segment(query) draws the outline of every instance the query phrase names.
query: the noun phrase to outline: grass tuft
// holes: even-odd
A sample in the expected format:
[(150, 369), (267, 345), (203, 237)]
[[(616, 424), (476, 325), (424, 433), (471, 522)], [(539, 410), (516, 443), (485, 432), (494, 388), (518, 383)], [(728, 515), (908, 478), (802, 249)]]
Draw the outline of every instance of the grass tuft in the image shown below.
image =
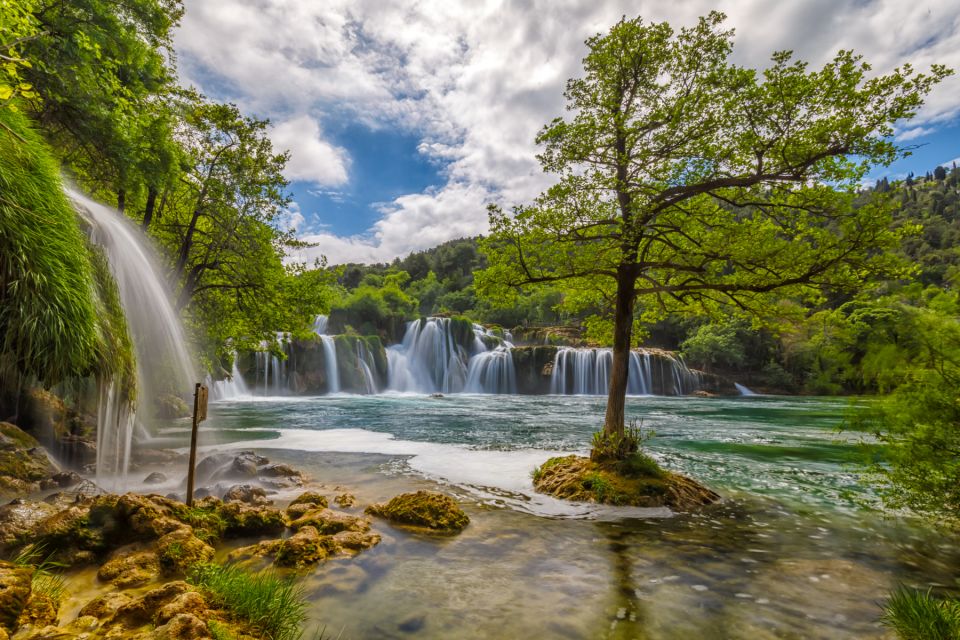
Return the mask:
[(302, 626), (306, 618), (303, 588), (291, 580), (267, 571), (252, 573), (234, 565), (223, 565), (209, 563), (196, 566), (188, 577), (188, 581), (203, 590), (212, 603), (225, 607), (233, 614), (259, 631), (266, 640), (299, 640), (302, 636)]
[(954, 600), (935, 598), (929, 591), (923, 592), (902, 586), (893, 592), (885, 605), (881, 620), (884, 625), (894, 630), (901, 640), (955, 640), (960, 637), (960, 602)]
[(26, 545), (12, 560), (13, 564), (22, 567), (34, 567), (34, 573), (32, 579), (31, 592), (50, 599), (57, 608), (62, 602), (66, 593), (66, 587), (64, 578), (54, 571), (62, 566), (61, 564), (51, 561), (50, 556), (44, 557), (45, 548), (41, 545)]

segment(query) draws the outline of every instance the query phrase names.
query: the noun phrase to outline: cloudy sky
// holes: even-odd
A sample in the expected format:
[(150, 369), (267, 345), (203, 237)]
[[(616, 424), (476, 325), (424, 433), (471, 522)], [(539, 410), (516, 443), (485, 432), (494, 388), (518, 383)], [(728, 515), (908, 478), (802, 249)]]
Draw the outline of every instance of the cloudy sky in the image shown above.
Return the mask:
[[(923, 70), (936, 61), (960, 70), (960, 0), (677, 0), (673, 2), (601, 0), (323, 0), (186, 0), (186, 15), (175, 39), (181, 77), (215, 99), (234, 101), (247, 112), (272, 120), (272, 141), (292, 153), (287, 172), (295, 202), (288, 219), (302, 237), (318, 244), (298, 257), (308, 260), (323, 253), (332, 263), (384, 261), (455, 238), (485, 232), (487, 202), (509, 205), (527, 202), (550, 183), (537, 164), (534, 137), (542, 125), (563, 112), (562, 92), (566, 79), (579, 73), (585, 38), (607, 29), (624, 14), (684, 26), (715, 7), (725, 12), (736, 31), (735, 62), (761, 68), (774, 50), (791, 49), (814, 65), (825, 62), (839, 49), (855, 49), (882, 73), (906, 61)], [(952, 77), (938, 87), (914, 121), (900, 124), (899, 139), (918, 147), (911, 158), (875, 172), (874, 177), (925, 172), (960, 155), (960, 79)]]

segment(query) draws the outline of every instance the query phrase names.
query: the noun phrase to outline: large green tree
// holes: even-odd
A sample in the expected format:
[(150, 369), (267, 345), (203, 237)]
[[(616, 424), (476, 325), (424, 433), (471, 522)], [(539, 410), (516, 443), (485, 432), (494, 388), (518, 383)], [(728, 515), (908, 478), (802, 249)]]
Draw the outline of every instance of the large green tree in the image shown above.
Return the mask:
[(723, 14), (712, 12), (692, 27), (675, 31), (669, 24), (624, 18), (608, 32), (588, 39), (583, 77), (569, 80), (565, 94), (570, 117), (554, 119), (536, 139), (545, 147), (539, 161), (559, 179), (530, 206), (516, 208), (511, 215), (491, 209), (491, 234), (484, 244), (491, 263), (478, 282), (487, 296), (504, 296), (514, 287), (545, 283), (562, 284), (571, 304), (604, 305), (611, 311), (614, 355), (604, 429), (609, 436), (623, 434), (625, 398), (637, 300), (646, 315), (678, 308), (727, 305), (751, 313), (761, 312), (777, 296), (813, 297), (822, 286), (854, 287), (872, 274), (894, 271), (897, 262), (883, 252), (897, 240), (890, 228), (889, 206), (881, 200), (854, 208), (855, 191), (870, 165), (890, 162), (901, 153), (891, 140), (893, 122), (913, 115), (932, 86), (950, 72), (937, 65), (927, 75), (915, 73), (908, 64), (888, 75), (870, 76), (870, 67), (851, 52), (843, 51), (817, 71), (793, 59), (790, 52), (774, 53), (766, 70), (745, 69), (730, 62), (733, 32), (722, 28)]

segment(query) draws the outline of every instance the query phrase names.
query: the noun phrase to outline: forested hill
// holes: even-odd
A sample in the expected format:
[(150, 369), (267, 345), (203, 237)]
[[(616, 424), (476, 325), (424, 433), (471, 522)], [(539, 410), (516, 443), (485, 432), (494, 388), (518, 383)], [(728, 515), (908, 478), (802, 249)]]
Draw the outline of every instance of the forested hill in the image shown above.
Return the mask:
[[(873, 391), (882, 381), (870, 351), (897, 343), (902, 332), (909, 331), (902, 308), (922, 306), (932, 299), (953, 299), (960, 270), (960, 169), (939, 167), (926, 174), (892, 182), (884, 178), (860, 194), (861, 204), (877, 197), (891, 197), (899, 206), (894, 223), (905, 231), (900, 251), (914, 272), (897, 281), (877, 283), (858, 298), (829, 294), (825, 303), (800, 317), (785, 317), (776, 324), (758, 328), (737, 317), (671, 316), (642, 324), (641, 344), (680, 350), (695, 367), (729, 374), (762, 388), (795, 392), (828, 393)], [(478, 296), (474, 287), (474, 273), (487, 265), (476, 238), (454, 240), (386, 264), (333, 266), (341, 292), (331, 311), (342, 323), (361, 333), (374, 333), (413, 317), (440, 314), (464, 315), (475, 321), (509, 327), (524, 325), (589, 325), (590, 316), (604, 313), (603, 308), (574, 312), (564, 308), (564, 293), (550, 286), (522, 293), (515, 303), (504, 306)], [(601, 345), (604, 337), (585, 335)]]

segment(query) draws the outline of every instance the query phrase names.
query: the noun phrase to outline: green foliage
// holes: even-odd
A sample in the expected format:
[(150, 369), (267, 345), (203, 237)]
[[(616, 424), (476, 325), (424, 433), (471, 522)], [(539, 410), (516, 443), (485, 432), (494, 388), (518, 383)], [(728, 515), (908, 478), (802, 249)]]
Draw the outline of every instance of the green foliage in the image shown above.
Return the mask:
[(746, 354), (743, 348), (743, 344), (737, 339), (738, 326), (732, 323), (706, 324), (701, 326), (688, 338), (681, 345), (683, 355), (687, 362), (700, 368), (707, 370), (718, 366), (729, 369), (740, 369), (746, 361)]
[(30, 544), (21, 549), (11, 560), (17, 566), (33, 568), (34, 572), (32, 577), (31, 592), (40, 596), (48, 598), (57, 609), (66, 595), (66, 585), (64, 577), (55, 571), (63, 566), (52, 561), (50, 556), (44, 556), (46, 548), (42, 545)]
[(212, 603), (225, 607), (238, 617), (255, 628), (268, 640), (297, 640), (302, 637), (302, 626), (306, 619), (303, 588), (292, 581), (270, 572), (251, 573), (235, 565), (220, 565), (211, 563), (196, 566), (188, 577), (188, 581), (203, 590)]
[[(22, 78), (23, 72), (32, 66), (29, 60), (22, 56), (21, 51), (24, 44), (40, 36), (39, 27), (32, 13), (35, 9), (36, 0), (0, 0), (0, 109), (17, 110), (17, 99), (29, 99), (35, 97), (32, 86)], [(6, 128), (6, 124), (0, 123), (1, 127)]]
[(97, 312), (91, 297), (94, 282), (86, 244), (74, 213), (62, 191), (57, 166), (45, 144), (29, 126), (24, 116), (0, 108), (0, 120), (6, 129), (0, 130), (0, 364), (6, 374), (32, 377), (49, 384), (74, 376), (84, 376), (94, 371), (101, 346), (98, 333)]
[(929, 591), (923, 592), (901, 586), (891, 594), (884, 606), (882, 621), (884, 625), (894, 630), (900, 640), (953, 640), (960, 637), (960, 601), (936, 598)]
[(607, 430), (602, 430), (594, 433), (592, 438), (591, 461), (598, 463), (608, 461), (623, 461), (639, 454), (643, 442), (656, 434), (651, 431), (643, 432), (642, 423), (634, 421), (621, 432), (611, 432)]
[(666, 477), (666, 473), (653, 458), (638, 451), (620, 461), (617, 467), (617, 471), (624, 476), (632, 478), (653, 478), (660, 479)]

